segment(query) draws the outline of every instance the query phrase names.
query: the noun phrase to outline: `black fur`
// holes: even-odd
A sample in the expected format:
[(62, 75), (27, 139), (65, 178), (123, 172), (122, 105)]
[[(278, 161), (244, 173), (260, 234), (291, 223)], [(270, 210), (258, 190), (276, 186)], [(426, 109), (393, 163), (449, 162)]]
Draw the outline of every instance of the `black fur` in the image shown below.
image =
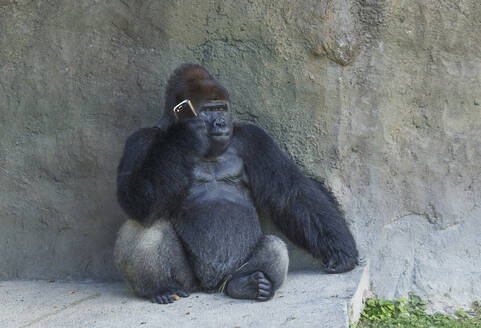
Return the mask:
[[(233, 297), (255, 299), (262, 301), (270, 299), (285, 279), (288, 266), (287, 247), (278, 237), (262, 235), (256, 210), (266, 212), (287, 236), (291, 240), (325, 262), (324, 270), (331, 273), (351, 270), (358, 262), (358, 250), (334, 198), (321, 184), (304, 176), (294, 163), (286, 157), (269, 136), (260, 128), (250, 124), (233, 124), (231, 110), (207, 110), (209, 102), (222, 100), (229, 102), (228, 92), (202, 66), (185, 63), (175, 70), (168, 83), (163, 117), (156, 127), (141, 129), (128, 138), (118, 170), (118, 200), (130, 218), (120, 230), (115, 249), (116, 262), (136, 294), (151, 298), (153, 302), (164, 304), (173, 302), (172, 291), (182, 296), (199, 289), (212, 291), (224, 282), (226, 293)], [(172, 113), (173, 105), (187, 98), (201, 111), (198, 118), (177, 122)]]
[(234, 131), (233, 142), (245, 164), (250, 183), (250, 187), (256, 207), (269, 214), (273, 221), (289, 239), (299, 246), (309, 251), (313, 256), (323, 259), (325, 263), (325, 271), (336, 273), (352, 270), (358, 263), (358, 253), (355, 242), (333, 197), (322, 184), (305, 177), (295, 164), (285, 156), (272, 139), (260, 128), (251, 124), (236, 124)]
[(185, 204), (183, 209), (177, 214), (173, 221), (173, 225), (186, 250), (189, 260), (193, 265), (194, 271), (199, 280), (201, 288), (207, 290), (215, 288), (220, 281), (242, 265), (254, 249), (262, 234), (255, 210), (252, 206), (247, 206), (230, 201), (206, 201), (199, 204)]
[(143, 223), (149, 225), (157, 218), (161, 216), (168, 217), (184, 197), (190, 183), (194, 157), (205, 151), (205, 145), (201, 144), (194, 134), (197, 133), (186, 124), (186, 121), (172, 126), (165, 132), (158, 128), (147, 128), (141, 129), (130, 136), (127, 140), (123, 156), (118, 167), (117, 188), (117, 194), (119, 202), (122, 207), (130, 217)]
[(130, 217), (148, 225), (158, 216), (169, 215), (182, 200), (188, 187), (193, 164), (193, 157), (201, 155), (205, 152), (207, 145), (199, 142), (195, 135), (196, 131), (189, 126), (189, 122), (176, 122), (172, 110), (175, 105), (185, 99), (190, 99), (197, 106), (202, 99), (222, 99), (229, 100), (228, 91), (216, 81), (205, 68), (199, 65), (186, 63), (178, 67), (169, 78), (165, 94), (165, 104), (163, 117), (154, 128), (147, 128), (141, 129), (134, 133), (127, 139), (123, 156), (118, 167), (117, 188), (117, 196), (120, 204)]

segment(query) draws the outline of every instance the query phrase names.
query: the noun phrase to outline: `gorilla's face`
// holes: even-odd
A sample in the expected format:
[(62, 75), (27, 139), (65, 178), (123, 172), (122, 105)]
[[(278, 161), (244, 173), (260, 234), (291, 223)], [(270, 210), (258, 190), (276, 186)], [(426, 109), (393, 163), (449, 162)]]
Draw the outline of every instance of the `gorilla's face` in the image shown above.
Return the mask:
[(210, 143), (210, 148), (207, 156), (217, 156), (223, 153), (227, 148), (231, 139), (233, 131), (233, 120), (229, 102), (224, 100), (212, 100), (214, 101), (203, 102), (197, 109), (199, 117), (205, 122)]

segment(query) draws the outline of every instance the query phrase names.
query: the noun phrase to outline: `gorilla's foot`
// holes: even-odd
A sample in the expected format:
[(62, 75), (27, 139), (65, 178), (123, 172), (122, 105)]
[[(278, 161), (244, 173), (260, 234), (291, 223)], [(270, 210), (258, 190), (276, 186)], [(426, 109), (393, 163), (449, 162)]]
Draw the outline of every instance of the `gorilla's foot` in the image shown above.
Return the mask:
[(272, 286), (272, 282), (267, 278), (263, 272), (257, 271), (249, 275), (238, 277), (231, 280), (228, 284), (226, 289), (226, 293), (230, 296), (234, 298), (247, 299), (254, 299), (260, 301), (266, 301), (272, 298), (274, 294), (274, 291)]
[(169, 289), (165, 289), (159, 292), (150, 299), (154, 303), (163, 304), (167, 304), (172, 303), (180, 297), (187, 297), (190, 295), (185, 291), (181, 289), (171, 288)]

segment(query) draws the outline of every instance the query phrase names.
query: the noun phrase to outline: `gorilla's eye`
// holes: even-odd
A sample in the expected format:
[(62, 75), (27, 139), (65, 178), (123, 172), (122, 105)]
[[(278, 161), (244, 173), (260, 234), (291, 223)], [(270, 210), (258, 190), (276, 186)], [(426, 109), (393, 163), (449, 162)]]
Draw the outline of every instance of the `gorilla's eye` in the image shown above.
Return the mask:
[(222, 101), (223, 102), (212, 102), (202, 105), (201, 110), (204, 111), (228, 111), (228, 105), (227, 103)]

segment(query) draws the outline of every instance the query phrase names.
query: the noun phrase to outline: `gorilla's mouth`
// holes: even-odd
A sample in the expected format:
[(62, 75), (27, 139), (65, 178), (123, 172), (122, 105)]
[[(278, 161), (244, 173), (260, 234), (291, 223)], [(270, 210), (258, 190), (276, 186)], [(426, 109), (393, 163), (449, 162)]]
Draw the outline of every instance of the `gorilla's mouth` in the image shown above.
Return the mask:
[(224, 136), (228, 136), (231, 134), (231, 130), (225, 126), (223, 127), (212, 127), (209, 132), (209, 135), (212, 136), (217, 137)]

